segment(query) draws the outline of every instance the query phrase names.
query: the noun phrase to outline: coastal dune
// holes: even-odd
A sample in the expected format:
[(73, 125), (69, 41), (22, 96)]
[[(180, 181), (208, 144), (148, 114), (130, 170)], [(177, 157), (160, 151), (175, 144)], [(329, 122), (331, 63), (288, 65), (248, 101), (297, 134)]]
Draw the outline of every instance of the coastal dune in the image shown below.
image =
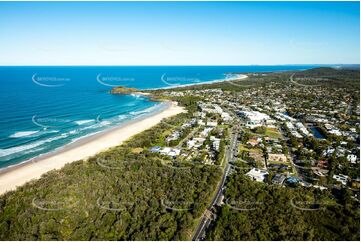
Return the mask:
[(131, 137), (158, 124), (162, 119), (170, 117), (185, 111), (185, 109), (172, 102), (168, 102), (165, 109), (144, 118), (137, 119), (119, 127), (82, 139), (53, 153), (47, 154), (41, 157), (35, 158), (19, 165), (7, 168), (0, 172), (0, 194), (13, 190), (31, 180), (40, 178), (42, 174), (54, 169), (59, 169), (68, 163), (79, 160), (86, 159), (110, 148), (119, 145)]

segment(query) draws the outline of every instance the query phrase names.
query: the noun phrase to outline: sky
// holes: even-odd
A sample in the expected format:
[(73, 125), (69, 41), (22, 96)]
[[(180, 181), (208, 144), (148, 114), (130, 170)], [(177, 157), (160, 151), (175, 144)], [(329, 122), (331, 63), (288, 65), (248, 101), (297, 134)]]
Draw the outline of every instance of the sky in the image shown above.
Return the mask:
[(0, 2), (0, 65), (267, 65), (290, 64), (360, 64), (360, 2)]

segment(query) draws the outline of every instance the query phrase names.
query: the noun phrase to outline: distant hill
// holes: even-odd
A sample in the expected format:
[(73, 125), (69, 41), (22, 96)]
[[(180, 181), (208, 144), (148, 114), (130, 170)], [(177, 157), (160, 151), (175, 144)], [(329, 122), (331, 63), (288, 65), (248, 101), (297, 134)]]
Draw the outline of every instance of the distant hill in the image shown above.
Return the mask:
[(327, 77), (332, 78), (343, 78), (348, 77), (355, 78), (359, 79), (360, 77), (359, 71), (354, 69), (335, 68), (325, 67), (318, 67), (320, 68), (315, 68), (296, 73), (297, 76), (319, 77), (323, 77), (323, 78)]
[(359, 87), (360, 78), (360, 74), (359, 70), (351, 69), (338, 68), (322, 67), (318, 67), (320, 68), (315, 68), (303, 71), (298, 72), (295, 74), (295, 78), (302, 79), (310, 79), (314, 78), (323, 80), (322, 84), (331, 85), (335, 87)]

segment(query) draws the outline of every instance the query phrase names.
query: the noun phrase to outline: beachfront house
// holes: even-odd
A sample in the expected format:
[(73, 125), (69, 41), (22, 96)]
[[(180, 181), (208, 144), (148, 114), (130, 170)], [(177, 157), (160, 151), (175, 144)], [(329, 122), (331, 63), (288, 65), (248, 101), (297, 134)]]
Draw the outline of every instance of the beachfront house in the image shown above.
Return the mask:
[(169, 147), (165, 147), (163, 148), (158, 152), (163, 155), (167, 155), (173, 157), (178, 156), (180, 153), (180, 149), (173, 148)]
[(168, 142), (179, 139), (182, 134), (182, 132), (178, 131), (174, 131), (171, 135), (166, 138), (166, 142)]
[(155, 153), (159, 153), (163, 155), (167, 155), (171, 157), (175, 157), (179, 155), (180, 155), (181, 150), (179, 149), (174, 148), (170, 147), (165, 147), (155, 146), (151, 148), (150, 147), (150, 151)]

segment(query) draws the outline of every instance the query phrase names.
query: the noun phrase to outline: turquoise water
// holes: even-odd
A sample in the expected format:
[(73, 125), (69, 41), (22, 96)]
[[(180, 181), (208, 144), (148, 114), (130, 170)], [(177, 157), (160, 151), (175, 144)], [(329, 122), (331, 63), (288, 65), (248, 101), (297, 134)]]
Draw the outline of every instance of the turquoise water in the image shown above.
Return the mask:
[(192, 84), (224, 79), (229, 72), (258, 72), (307, 69), (315, 66), (296, 66), (125, 66), (103, 67), (0, 67), (0, 167), (6, 167), (29, 159), (48, 152), (73, 142), (81, 138), (126, 122), (140, 116), (154, 112), (160, 108), (159, 103), (151, 102), (145, 97), (133, 95), (110, 95), (109, 90), (114, 86), (124, 86), (142, 89), (148, 89), (170, 87), (187, 84)]

